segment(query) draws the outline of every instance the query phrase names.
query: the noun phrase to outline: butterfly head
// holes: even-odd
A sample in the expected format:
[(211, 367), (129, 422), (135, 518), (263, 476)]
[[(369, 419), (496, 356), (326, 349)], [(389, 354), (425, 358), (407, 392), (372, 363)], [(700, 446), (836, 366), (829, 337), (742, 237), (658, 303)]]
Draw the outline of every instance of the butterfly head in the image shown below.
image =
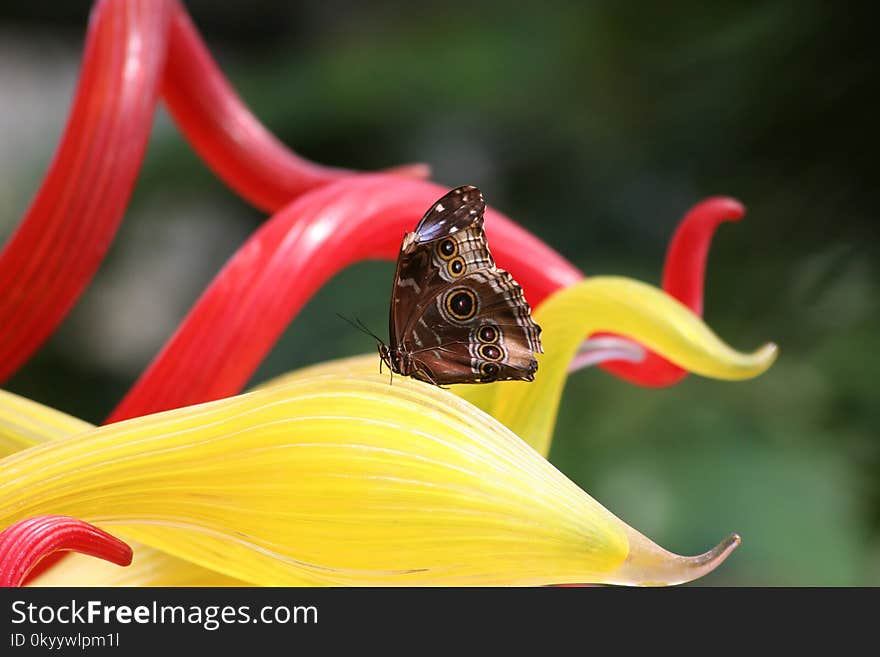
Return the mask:
[(411, 356), (400, 351), (392, 348), (380, 341), (377, 346), (381, 361), (393, 372), (404, 375), (410, 375), (412, 370), (413, 365)]
[(381, 361), (393, 371), (393, 366), (391, 360), (390, 353), (390, 349), (387, 345), (380, 341), (377, 345), (378, 352), (380, 356)]

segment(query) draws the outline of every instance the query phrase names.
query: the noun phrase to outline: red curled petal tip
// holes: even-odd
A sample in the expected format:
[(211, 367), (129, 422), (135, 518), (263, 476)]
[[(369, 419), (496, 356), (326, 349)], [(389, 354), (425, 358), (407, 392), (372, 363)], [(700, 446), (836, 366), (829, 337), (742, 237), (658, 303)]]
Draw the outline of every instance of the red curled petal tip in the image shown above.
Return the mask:
[[(697, 204), (687, 213), (675, 232), (669, 246), (664, 267), (662, 287), (669, 294), (680, 301), (702, 317), (706, 266), (711, 241), (717, 228), (723, 222), (740, 220), (745, 214), (745, 208), (739, 201), (726, 197), (712, 197)], [(642, 386), (661, 387), (675, 384), (686, 376), (687, 372), (653, 352), (648, 352), (644, 360), (639, 363), (616, 361), (601, 364), (606, 370), (623, 379)]]
[(45, 515), (24, 519), (8, 527), (0, 533), (0, 587), (19, 587), (43, 558), (61, 551), (73, 551), (100, 558), (121, 566), (129, 566), (132, 560), (132, 550), (127, 544), (91, 524), (71, 517), (54, 515)]
[(710, 246), (716, 229), (722, 223), (728, 221), (739, 221), (745, 214), (745, 208), (739, 201), (726, 197), (713, 197), (700, 202), (689, 211), (675, 232), (668, 248), (663, 273), (662, 287), (666, 292), (686, 305), (698, 315), (702, 315), (706, 265)]

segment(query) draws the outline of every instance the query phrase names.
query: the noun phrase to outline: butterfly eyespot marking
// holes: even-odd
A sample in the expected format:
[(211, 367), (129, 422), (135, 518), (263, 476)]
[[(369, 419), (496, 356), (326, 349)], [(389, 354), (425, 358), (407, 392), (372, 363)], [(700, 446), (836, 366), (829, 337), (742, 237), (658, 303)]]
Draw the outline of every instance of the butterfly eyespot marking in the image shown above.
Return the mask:
[(488, 325), (484, 325), (479, 330), (477, 334), (478, 340), (483, 343), (496, 343), (499, 339), (500, 333), (496, 326)]
[(447, 238), (443, 240), (438, 244), (437, 249), (438, 255), (444, 260), (450, 260), (458, 253), (458, 245), (455, 240)]
[(452, 318), (462, 321), (469, 319), (476, 314), (477, 306), (477, 301), (476, 296), (472, 291), (462, 288), (457, 288), (447, 293), (445, 300), (445, 308)]
[(461, 276), (464, 272), (465, 268), (465, 264), (463, 258), (460, 256), (454, 258), (447, 263), (447, 270), (451, 277), (457, 277)]
[(500, 368), (498, 364), (491, 362), (485, 362), (480, 365), (480, 373), (484, 378), (491, 379), (497, 377), (500, 371)]
[(478, 352), (482, 358), (488, 361), (500, 361), (503, 357), (503, 352), (499, 347), (493, 344), (484, 344), (479, 347)]

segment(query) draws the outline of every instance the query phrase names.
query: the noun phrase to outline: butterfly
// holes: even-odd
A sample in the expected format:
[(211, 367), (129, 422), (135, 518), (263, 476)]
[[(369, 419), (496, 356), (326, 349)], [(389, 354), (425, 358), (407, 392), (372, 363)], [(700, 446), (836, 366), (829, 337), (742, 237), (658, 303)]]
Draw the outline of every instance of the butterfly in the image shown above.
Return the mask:
[(486, 204), (479, 189), (473, 186), (463, 186), (452, 190), (431, 206), (413, 231), (405, 234), (398, 257), (390, 304), (390, 344), (378, 343), (380, 359), (394, 372), (437, 385), (464, 383), (485, 383), (502, 380), (533, 380), (538, 364), (533, 353), (541, 353), (540, 328), (533, 320), (521, 288), (509, 273), (497, 267), (489, 251), (483, 225)]

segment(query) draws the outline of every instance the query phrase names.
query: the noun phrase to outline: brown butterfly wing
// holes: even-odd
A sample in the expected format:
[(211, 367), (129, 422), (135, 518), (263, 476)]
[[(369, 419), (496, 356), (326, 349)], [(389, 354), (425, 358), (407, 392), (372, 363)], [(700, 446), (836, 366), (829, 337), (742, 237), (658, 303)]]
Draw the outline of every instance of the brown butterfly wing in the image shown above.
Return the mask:
[(471, 225), (475, 219), (482, 218), (486, 205), (481, 192), (476, 186), (466, 185), (453, 189), (440, 199), (427, 211), (418, 224), (414, 232), (419, 235), (420, 241), (426, 242), (448, 236)]
[(436, 291), (453, 278), (483, 266), (494, 267), (494, 262), (485, 246), (485, 237), (482, 230), (485, 203), (479, 189), (473, 186), (463, 186), (452, 190), (433, 205), (422, 218), (414, 231), (405, 235), (398, 258), (391, 299), (389, 335), (392, 346), (398, 346), (408, 321), (416, 314), (421, 312)]
[(542, 352), (539, 327), (534, 323), (520, 287), (508, 272), (497, 269), (488, 248), (483, 227), (484, 201), (477, 187), (465, 186), (453, 190), (432, 206), (419, 223), (415, 231), (405, 236), (397, 263), (390, 317), (391, 346), (413, 358), (413, 377), (438, 384), (489, 382), (499, 380), (533, 380), (537, 365), (533, 354)]
[(529, 307), (519, 286), (508, 272), (493, 268), (485, 268), (466, 275), (442, 288), (408, 330), (403, 339), (404, 349), (412, 355), (417, 378), (441, 384), (483, 382), (502, 380), (533, 380), (538, 364), (533, 354), (542, 352), (539, 326), (532, 320)]

